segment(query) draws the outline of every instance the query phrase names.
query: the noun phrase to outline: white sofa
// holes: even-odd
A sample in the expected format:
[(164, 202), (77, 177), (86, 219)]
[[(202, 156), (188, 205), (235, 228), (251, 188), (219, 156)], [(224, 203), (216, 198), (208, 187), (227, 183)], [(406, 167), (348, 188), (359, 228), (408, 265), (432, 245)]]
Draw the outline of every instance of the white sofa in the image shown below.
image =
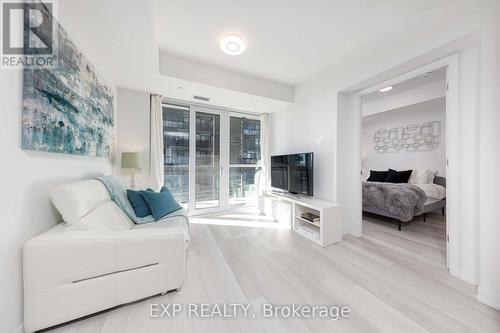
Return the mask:
[(52, 201), (61, 214), (64, 221), (46, 232), (26, 242), (23, 249), (24, 283), (24, 326), (27, 333), (59, 324), (126, 303), (172, 290), (181, 288), (184, 279), (186, 235), (185, 219), (181, 217), (144, 225), (135, 225), (118, 207), (111, 199), (104, 185), (99, 180), (85, 180), (56, 187), (51, 193)]

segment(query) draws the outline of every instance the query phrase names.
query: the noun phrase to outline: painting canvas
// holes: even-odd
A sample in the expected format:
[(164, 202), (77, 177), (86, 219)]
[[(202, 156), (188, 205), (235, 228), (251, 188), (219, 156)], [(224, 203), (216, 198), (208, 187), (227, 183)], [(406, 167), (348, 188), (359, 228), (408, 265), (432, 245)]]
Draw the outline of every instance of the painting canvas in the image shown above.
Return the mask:
[(111, 157), (113, 152), (114, 102), (112, 89), (102, 81), (91, 64), (68, 37), (64, 29), (55, 22), (57, 27), (56, 32), (57, 44), (57, 65), (55, 69), (42, 69), (24, 68), (23, 78), (22, 148), (29, 150), (91, 156)]

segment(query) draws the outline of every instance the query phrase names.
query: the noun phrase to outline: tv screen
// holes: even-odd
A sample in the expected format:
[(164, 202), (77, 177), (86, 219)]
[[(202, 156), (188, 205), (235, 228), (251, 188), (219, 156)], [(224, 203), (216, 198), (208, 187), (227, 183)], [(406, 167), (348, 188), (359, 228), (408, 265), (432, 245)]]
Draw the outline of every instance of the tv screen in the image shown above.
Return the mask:
[(313, 195), (313, 152), (309, 153), (304, 153), (285, 155), (271, 156), (271, 186), (274, 188), (281, 189), (296, 194), (301, 194), (311, 196)]

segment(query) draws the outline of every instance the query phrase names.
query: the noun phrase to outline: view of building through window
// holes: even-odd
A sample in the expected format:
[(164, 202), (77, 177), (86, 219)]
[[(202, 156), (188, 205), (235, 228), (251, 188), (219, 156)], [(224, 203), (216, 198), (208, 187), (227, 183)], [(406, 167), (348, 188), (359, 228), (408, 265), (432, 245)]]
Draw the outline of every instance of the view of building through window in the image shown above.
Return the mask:
[(230, 116), (230, 169), (229, 190), (230, 204), (247, 204), (255, 201), (257, 193), (257, 176), (260, 169), (261, 154), (260, 137), (260, 120)]
[(189, 128), (189, 107), (170, 105), (163, 105), (162, 109), (163, 113), (163, 132), (164, 137), (163, 141), (164, 147), (164, 185), (169, 188), (175, 198), (184, 208), (188, 209), (189, 197)]
[(196, 169), (195, 173), (196, 177), (196, 188), (195, 193), (196, 209), (210, 208), (220, 206), (219, 188), (220, 180), (220, 115), (210, 113), (196, 112)]

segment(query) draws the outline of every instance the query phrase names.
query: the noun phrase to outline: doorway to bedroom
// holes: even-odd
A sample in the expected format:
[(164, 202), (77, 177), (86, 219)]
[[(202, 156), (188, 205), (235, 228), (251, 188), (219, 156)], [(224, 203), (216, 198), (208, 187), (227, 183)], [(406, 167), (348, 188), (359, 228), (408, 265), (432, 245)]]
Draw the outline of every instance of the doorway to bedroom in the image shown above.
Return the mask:
[[(362, 169), (362, 97), (371, 94), (389, 86), (395, 90), (398, 84), (440, 69), (446, 69), (446, 121), (443, 134), (445, 142), (446, 158), (446, 195), (445, 218), (446, 266), (433, 266), (462, 280), (477, 285), (479, 278), (478, 250), (479, 246), (479, 228), (478, 221), (480, 213), (478, 209), (480, 197), (478, 182), (479, 172), (479, 112), (481, 104), (480, 93), (480, 47), (471, 45), (465, 38), (453, 46), (456, 53), (431, 53), (422, 55), (385, 71), (346, 87), (338, 93), (338, 117), (337, 121), (338, 141), (337, 178), (338, 200), (341, 205), (344, 233), (359, 237), (371, 237), (363, 228)], [(405, 238), (405, 228), (409, 225), (402, 223), (402, 232), (398, 231), (398, 222), (383, 224), (393, 228), (389, 231)], [(414, 247), (406, 252), (421, 260), (425, 260)], [(395, 251), (390, 242), (384, 239), (389, 252)], [(399, 250), (412, 242), (398, 242)], [(379, 244), (381, 240), (372, 239)], [(422, 215), (420, 223), (424, 223)], [(408, 169), (398, 169), (403, 172)]]
[(387, 244), (397, 254), (414, 260), (413, 256), (418, 254), (419, 259), (436, 266), (447, 267), (446, 236), (446, 166), (447, 162), (446, 145), (446, 67), (428, 71), (398, 83), (385, 86), (361, 97), (361, 159), (363, 235)]

